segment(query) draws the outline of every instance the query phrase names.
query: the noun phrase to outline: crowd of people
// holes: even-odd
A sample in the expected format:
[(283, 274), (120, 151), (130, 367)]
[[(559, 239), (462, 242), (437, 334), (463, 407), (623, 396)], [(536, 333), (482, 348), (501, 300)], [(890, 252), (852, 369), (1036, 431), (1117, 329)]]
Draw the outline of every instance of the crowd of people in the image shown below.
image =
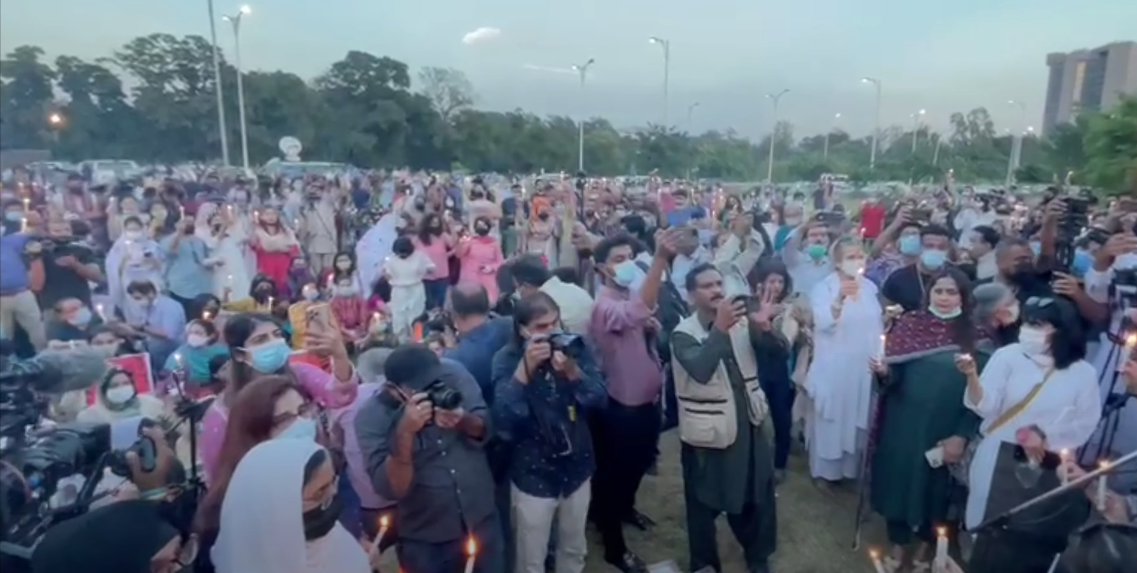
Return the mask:
[[(770, 188), (737, 193), (656, 179), (637, 189), (602, 179), (542, 179), (505, 183), (408, 172), (377, 172), (352, 180), (311, 177), (268, 185), (243, 179), (92, 186), (75, 174), (62, 189), (48, 189), (17, 174), (0, 196), (4, 217), (0, 249), (0, 341), (24, 357), (46, 349), (96, 347), (113, 365), (92, 387), (54, 398), (52, 418), (113, 424), (141, 417), (161, 422), (138, 428), (157, 445), (157, 463), (144, 468), (132, 452), (129, 478), (93, 509), (48, 531), (31, 560), (36, 573), (365, 573), (383, 568), (389, 547), (405, 573), (581, 573), (593, 524), (605, 562), (623, 573), (647, 573), (648, 565), (623, 531), (656, 527), (637, 491), (659, 468), (661, 435), (677, 433), (688, 544), (681, 562), (691, 571), (722, 571), (714, 522), (724, 513), (750, 573), (774, 572), (778, 535), (777, 490), (798, 450), (820, 497), (855, 490), (886, 524), (888, 548), (871, 553), (878, 573), (1090, 572), (1076, 557), (1056, 560), (1085, 523), (1131, 525), (1137, 518), (1133, 468), (1064, 498), (1049, 522), (990, 529), (986, 524), (1014, 506), (1137, 448), (1137, 367), (1137, 204), (1125, 198), (1087, 208), (1082, 197), (1025, 198), (945, 185), (847, 206), (823, 183), (811, 197)], [(201, 403), (191, 447), (171, 432), (187, 398)], [(1132, 565), (1137, 545), (1131, 536), (1095, 553), (1099, 568), (1111, 549)], [(145, 357), (141, 371), (114, 367), (131, 355)]]

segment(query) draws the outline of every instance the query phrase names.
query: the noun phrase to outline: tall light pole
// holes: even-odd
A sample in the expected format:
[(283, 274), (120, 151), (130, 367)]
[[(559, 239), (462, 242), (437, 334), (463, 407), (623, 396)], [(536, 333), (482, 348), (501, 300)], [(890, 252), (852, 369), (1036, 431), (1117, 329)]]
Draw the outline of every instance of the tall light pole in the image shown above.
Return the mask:
[(1016, 170), (1021, 166), (1021, 157), (1024, 135), (1027, 128), (1026, 121), (1026, 113), (1027, 109), (1024, 102), (1009, 99), (1008, 104), (1020, 108), (1020, 121), (1015, 130), (1015, 134), (1012, 139), (1011, 162), (1011, 169)]
[(829, 149), (830, 141), (830, 136), (835, 127), (836, 121), (841, 117), (841, 113), (836, 113), (833, 119), (833, 122), (830, 127), (826, 133), (824, 141), (823, 161), (827, 162), (828, 158)]
[(914, 155), (916, 153), (918, 137), (918, 132), (922, 118), (926, 113), (926, 109), (920, 109), (919, 111), (914, 113), (910, 116), (913, 120), (912, 145), (912, 149), (911, 153)]
[(210, 25), (215, 83), (219, 124), (219, 134), (223, 165), (227, 166), (230, 164), (226, 120), (224, 110), (224, 102), (221, 75), (221, 64), (217, 37), (215, 12), (213, 0), (207, 0), (208, 14)]
[(770, 146), (768, 158), (768, 166), (767, 183), (771, 183), (772, 179), (774, 158), (774, 149), (777, 141), (778, 113), (778, 108), (781, 97), (788, 93), (789, 89), (785, 89), (775, 94), (766, 94), (766, 97), (773, 102), (773, 121), (772, 132), (770, 138)]
[(687, 112), (686, 121), (688, 130), (691, 130), (691, 126), (693, 114), (694, 110), (700, 106), (700, 102), (694, 102), (687, 107)]
[[(583, 96), (586, 79), (587, 71), (595, 62), (595, 58), (589, 58), (584, 64), (571, 66), (573, 70), (579, 73), (582, 98), (583, 102)], [(578, 139), (578, 171), (583, 172), (584, 131), (584, 120), (583, 113), (578, 124), (579, 128)]]
[(875, 113), (874, 128), (871, 139), (870, 170), (875, 168), (875, 164), (880, 130), (881, 101), (882, 83), (879, 79), (866, 77), (861, 80), (864, 83), (870, 83), (874, 85), (875, 89)]
[(662, 38), (653, 36), (649, 38), (649, 42), (661, 46), (663, 50), (664, 65), (663, 76), (663, 124), (664, 128), (669, 127), (669, 78), (670, 56), (670, 41)]
[(231, 23), (234, 37), (234, 55), (235, 61), (238, 101), (241, 142), (242, 160), (243, 167), (247, 172), (250, 167), (249, 160), (245, 101), (243, 89), (243, 74), (240, 51), (240, 27), (242, 16), (250, 14), (252, 9), (247, 5), (243, 5), (234, 16), (223, 16), (223, 19)]

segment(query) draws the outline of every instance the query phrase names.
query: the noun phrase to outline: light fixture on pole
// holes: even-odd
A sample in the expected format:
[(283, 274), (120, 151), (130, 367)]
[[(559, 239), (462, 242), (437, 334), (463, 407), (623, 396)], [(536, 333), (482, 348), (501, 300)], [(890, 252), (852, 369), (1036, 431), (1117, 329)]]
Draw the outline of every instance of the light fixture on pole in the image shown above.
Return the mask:
[(773, 112), (774, 110), (772, 132), (770, 138), (770, 146), (768, 158), (768, 165), (767, 184), (772, 182), (774, 158), (774, 150), (776, 143), (778, 134), (777, 130), (778, 126), (778, 108), (781, 97), (791, 90), (784, 89), (776, 94), (766, 94), (766, 97), (773, 102)]
[(827, 161), (828, 157), (830, 141), (830, 136), (834, 129), (837, 121), (841, 116), (840, 112), (834, 115), (833, 121), (830, 127), (827, 131), (825, 137), (824, 142), (823, 161)]
[(917, 148), (918, 134), (922, 117), (926, 114), (926, 109), (921, 109), (917, 112), (910, 115), (913, 120), (912, 145), (912, 154), (915, 154)]
[(1020, 113), (1020, 120), (1019, 124), (1013, 132), (1012, 141), (1011, 156), (1008, 169), (1007, 184), (1012, 183), (1013, 171), (1017, 171), (1021, 164), (1021, 160), (1024, 132), (1026, 128), (1026, 113), (1027, 109), (1025, 103), (1017, 100), (1008, 100), (1008, 105), (1019, 107)]
[(701, 106), (699, 102), (694, 102), (687, 107), (687, 114), (686, 118), (687, 126), (687, 130), (690, 131), (691, 127), (692, 119), (694, 110)]
[[(583, 102), (583, 96), (587, 73), (589, 69), (595, 62), (595, 58), (589, 58), (584, 64), (578, 65), (573, 65), (571, 68), (579, 74), (581, 91)], [(584, 128), (584, 119), (582, 114), (578, 124), (578, 171), (583, 172)]]
[(871, 140), (870, 165), (870, 170), (875, 168), (875, 164), (880, 130), (881, 101), (882, 83), (879, 79), (870, 77), (865, 77), (860, 81), (874, 85), (876, 98), (875, 101), (875, 112), (874, 127)]
[(251, 13), (251, 8), (247, 5), (243, 5), (234, 16), (223, 15), (223, 19), (231, 23), (234, 37), (234, 60), (236, 71), (236, 75), (242, 158), (242, 166), (247, 172), (250, 168), (249, 159), (246, 114), (246, 107), (243, 88), (243, 73), (240, 49), (240, 26), (242, 17)]
[(219, 48), (217, 38), (215, 10), (213, 0), (207, 0), (208, 16), (210, 25), (211, 43), (216, 95), (219, 126), (219, 136), (222, 155), (222, 163), (226, 166), (230, 165), (227, 131), (221, 75), (221, 66)]
[(663, 81), (663, 119), (662, 124), (665, 129), (669, 127), (669, 79), (670, 57), (670, 41), (662, 38), (653, 36), (649, 38), (649, 43), (656, 44), (662, 47), (664, 60)]

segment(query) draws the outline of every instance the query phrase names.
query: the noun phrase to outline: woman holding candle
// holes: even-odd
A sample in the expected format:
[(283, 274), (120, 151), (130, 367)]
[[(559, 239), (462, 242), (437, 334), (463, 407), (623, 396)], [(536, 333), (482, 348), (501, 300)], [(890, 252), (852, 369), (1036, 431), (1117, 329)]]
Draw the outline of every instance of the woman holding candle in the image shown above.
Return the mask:
[(300, 255), (300, 247), (294, 233), (282, 224), (277, 208), (267, 207), (259, 212), (250, 245), (256, 254), (258, 272), (268, 277), (281, 289), (286, 288), (289, 270), (294, 259)]
[[(949, 508), (953, 486), (947, 465), (960, 462), (968, 441), (975, 435), (980, 419), (962, 404), (967, 380), (955, 366), (956, 353), (976, 353), (976, 343), (980, 336), (968, 312), (970, 305), (969, 281), (961, 272), (943, 269), (932, 276), (926, 293), (924, 309), (899, 315), (886, 337), (883, 357), (870, 359), (880, 394), (873, 446), (870, 499), (873, 508), (885, 518), (892, 551), (882, 559), (887, 572), (898, 571), (906, 560), (911, 560), (913, 571), (928, 571), (931, 544), (938, 539), (936, 527), (949, 523)], [(975, 355), (980, 364), (986, 362), (985, 356)]]
[(461, 263), (459, 281), (465, 283), (471, 282), (481, 284), (486, 290), (490, 301), (496, 300), (499, 293), (496, 281), (497, 270), (505, 263), (500, 243), (491, 234), (492, 228), (490, 218), (479, 218), (473, 224), (474, 236), (461, 238), (458, 242), (455, 252)]
[(215, 203), (204, 203), (197, 212), (195, 234), (205, 242), (211, 258), (221, 263), (212, 267), (213, 291), (215, 295), (222, 296), (226, 288), (231, 288), (235, 292), (244, 292), (248, 290), (252, 275), (245, 262), (247, 236), (242, 225), (234, 218), (231, 206), (220, 210)]

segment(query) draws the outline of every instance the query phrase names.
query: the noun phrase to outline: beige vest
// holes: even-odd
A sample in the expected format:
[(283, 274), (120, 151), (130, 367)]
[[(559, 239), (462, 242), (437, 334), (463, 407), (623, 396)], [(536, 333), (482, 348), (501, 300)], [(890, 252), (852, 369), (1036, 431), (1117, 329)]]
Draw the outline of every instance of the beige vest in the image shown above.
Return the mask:
[[(697, 383), (674, 356), (673, 350), (672, 366), (677, 399), (680, 439), (689, 446), (712, 449), (726, 449), (734, 443), (737, 437), (739, 423), (733, 394), (725, 366), (721, 360), (708, 383)], [(730, 335), (733, 357), (741, 373), (748, 399), (749, 423), (760, 427), (768, 413), (768, 404), (764, 393), (759, 385), (756, 361), (750, 339), (747, 321), (743, 320), (731, 330)], [(678, 324), (674, 331), (687, 334), (702, 344), (710, 334), (701, 324), (696, 314), (692, 314)]]

